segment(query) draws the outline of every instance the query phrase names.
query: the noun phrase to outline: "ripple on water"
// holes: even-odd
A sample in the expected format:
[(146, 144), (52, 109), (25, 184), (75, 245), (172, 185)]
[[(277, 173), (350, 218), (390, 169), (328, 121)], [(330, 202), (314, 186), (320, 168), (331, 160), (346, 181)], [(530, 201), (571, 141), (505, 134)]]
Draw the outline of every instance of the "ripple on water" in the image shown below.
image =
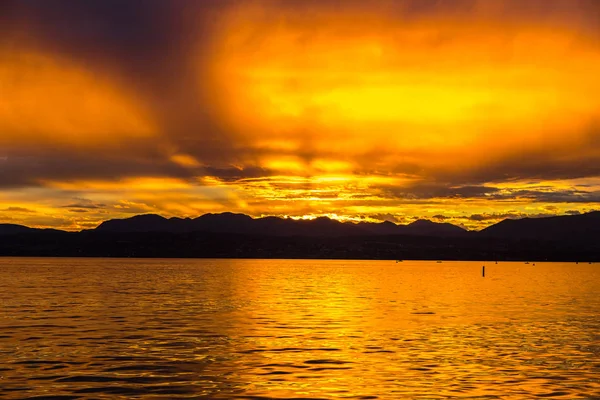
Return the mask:
[(308, 360), (303, 362), (306, 364), (349, 364), (353, 362), (331, 359), (317, 359), (315, 360)]
[(0, 259), (0, 398), (74, 399), (109, 398), (314, 399), (328, 398), (368, 399), (441, 398), (600, 398), (600, 320), (600, 300), (596, 293), (600, 283), (597, 269), (558, 264), (536, 265), (536, 275), (528, 275), (522, 264), (494, 267), (497, 281), (482, 281), (477, 272), (482, 266), (465, 263), (428, 264), (404, 262), (401, 267), (379, 262), (226, 260), (36, 260)]

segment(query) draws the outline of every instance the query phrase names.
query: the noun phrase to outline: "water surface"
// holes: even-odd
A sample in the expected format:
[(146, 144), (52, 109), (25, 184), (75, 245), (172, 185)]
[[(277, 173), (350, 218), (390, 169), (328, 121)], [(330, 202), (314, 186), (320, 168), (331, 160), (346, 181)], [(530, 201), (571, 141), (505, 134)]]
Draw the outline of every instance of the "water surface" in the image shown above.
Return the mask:
[(482, 262), (424, 262), (281, 260), (181, 260), (0, 258), (0, 398), (17, 399), (53, 397), (61, 399), (148, 398), (157, 399), (198, 398), (364, 399), (529, 398), (600, 398), (600, 264), (550, 263), (486, 263), (486, 278), (481, 277)]

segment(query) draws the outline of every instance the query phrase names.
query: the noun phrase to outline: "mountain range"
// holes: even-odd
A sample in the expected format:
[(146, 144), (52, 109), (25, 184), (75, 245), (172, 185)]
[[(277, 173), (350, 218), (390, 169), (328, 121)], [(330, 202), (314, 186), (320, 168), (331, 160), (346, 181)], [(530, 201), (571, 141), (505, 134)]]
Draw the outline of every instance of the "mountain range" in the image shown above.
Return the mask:
[(36, 232), (45, 232), (49, 233), (51, 232), (56, 233), (65, 232), (60, 230), (54, 229), (45, 229), (31, 228), (26, 226), (14, 224), (0, 224), (0, 235), (7, 235), (20, 234)]
[(515, 238), (533, 240), (555, 240), (566, 241), (581, 240), (600, 239), (600, 210), (588, 213), (576, 215), (558, 216), (539, 218), (507, 219), (483, 229), (479, 234), (487, 237), (508, 238)]
[[(396, 235), (442, 237), (464, 237), (468, 235), (485, 237), (542, 240), (562, 240), (585, 237), (600, 237), (600, 210), (583, 214), (537, 218), (507, 219), (479, 231), (468, 231), (458, 226), (447, 223), (438, 223), (421, 219), (406, 225), (392, 223), (388, 221), (379, 223), (363, 222), (342, 222), (324, 217), (308, 220), (299, 220), (275, 217), (253, 218), (247, 215), (231, 213), (207, 214), (194, 218), (167, 218), (153, 214), (138, 215), (124, 219), (113, 219), (102, 222), (97, 228), (86, 231), (109, 233), (137, 233), (150, 232), (183, 233), (198, 232), (274, 236), (293, 236), (324, 237)], [(13, 224), (0, 224), (0, 235), (21, 234), (31, 232), (63, 232), (55, 229), (39, 229)]]
[(241, 214), (228, 213), (203, 215), (197, 218), (167, 218), (151, 214), (105, 221), (96, 228), (79, 232), (68, 232), (51, 229), (38, 229), (12, 224), (0, 224), (0, 256), (70, 256), (119, 257), (194, 257), (263, 258), (424, 259), (470, 260), (577, 260), (600, 261), (600, 212), (591, 212), (587, 214), (513, 220), (505, 220), (479, 231), (469, 231), (451, 224), (419, 220), (407, 225), (400, 225), (389, 222), (373, 223), (352, 223), (323, 218), (308, 220), (297, 220), (274, 217), (256, 218)]
[(398, 225), (391, 222), (372, 223), (362, 222), (358, 223), (342, 222), (324, 217), (308, 220), (296, 220), (287, 218), (267, 217), (255, 219), (243, 214), (223, 213), (221, 214), (206, 214), (194, 219), (166, 218), (152, 214), (135, 216), (127, 219), (114, 219), (102, 223), (94, 230), (102, 232), (169, 232), (173, 233), (194, 232), (204, 232), (246, 234), (259, 234), (271, 236), (346, 236), (369, 235), (408, 235), (431, 236), (459, 236), (467, 233), (466, 229), (447, 223), (437, 223), (426, 220), (419, 220), (407, 225)]

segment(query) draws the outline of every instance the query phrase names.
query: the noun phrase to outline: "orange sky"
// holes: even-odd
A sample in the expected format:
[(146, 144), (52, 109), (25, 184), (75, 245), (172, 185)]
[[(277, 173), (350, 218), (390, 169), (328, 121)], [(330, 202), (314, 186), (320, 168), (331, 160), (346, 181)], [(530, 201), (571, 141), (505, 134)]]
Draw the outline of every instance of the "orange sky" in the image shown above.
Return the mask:
[(94, 227), (102, 220), (142, 213), (194, 217), (207, 212), (235, 211), (255, 216), (272, 215), (300, 217), (326, 215), (337, 219), (406, 222), (422, 217), (477, 229), (505, 218), (573, 213), (598, 209), (600, 187), (600, 4), (592, 0), (328, 1), (206, 1), (126, 3), (110, 0), (102, 2), (21, 2), (9, 0), (0, 19), (0, 222), (75, 230)]

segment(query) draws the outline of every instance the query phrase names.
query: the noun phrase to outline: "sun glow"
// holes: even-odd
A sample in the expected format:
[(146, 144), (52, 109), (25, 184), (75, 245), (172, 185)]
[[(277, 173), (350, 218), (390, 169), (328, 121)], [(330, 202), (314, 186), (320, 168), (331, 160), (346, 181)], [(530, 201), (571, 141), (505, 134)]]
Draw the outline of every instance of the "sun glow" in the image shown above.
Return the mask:
[(453, 163), (466, 159), (477, 160), (484, 154), (504, 152), (515, 148), (563, 138), (566, 132), (577, 132), (599, 116), (598, 102), (589, 100), (600, 88), (600, 79), (594, 71), (600, 68), (600, 55), (591, 41), (574, 32), (532, 25), (509, 29), (488, 21), (465, 24), (455, 20), (412, 21), (401, 24), (382, 15), (360, 19), (351, 10), (340, 16), (318, 14), (312, 21), (301, 13), (296, 16), (271, 2), (261, 7), (237, 7), (223, 18), (221, 35), (216, 47), (213, 74), (223, 102), (224, 117), (243, 136), (270, 138), (274, 142), (296, 143), (299, 149), (308, 146), (314, 154), (325, 153), (333, 149), (339, 154), (352, 155), (383, 147), (403, 153), (409, 151), (433, 154)]

